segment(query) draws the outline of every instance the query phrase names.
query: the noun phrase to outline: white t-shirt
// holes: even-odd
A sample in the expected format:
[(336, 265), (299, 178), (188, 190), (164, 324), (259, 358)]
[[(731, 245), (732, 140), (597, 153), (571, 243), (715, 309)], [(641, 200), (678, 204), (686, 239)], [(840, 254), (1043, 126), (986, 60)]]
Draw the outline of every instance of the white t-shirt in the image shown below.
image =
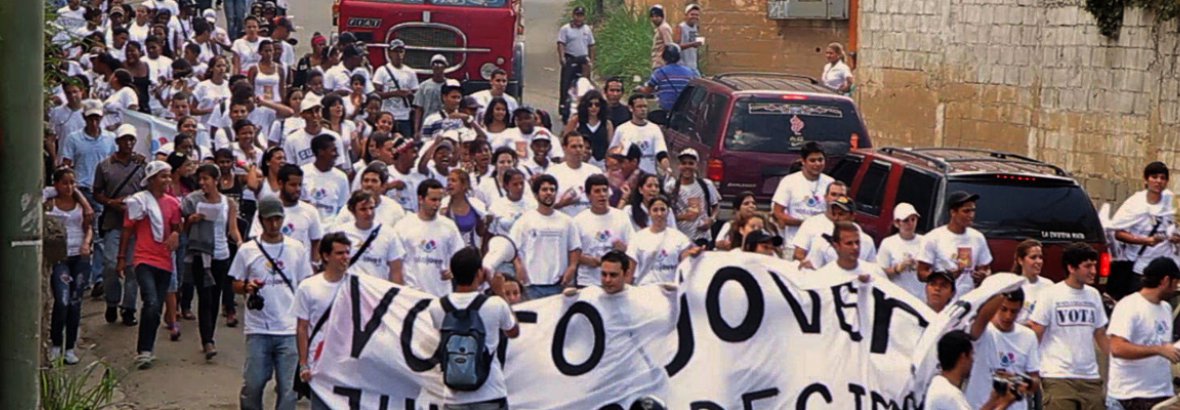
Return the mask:
[(834, 226), (834, 222), (825, 214), (822, 213), (805, 218), (803, 222), (798, 228), (790, 242), (788, 248), (792, 250), (796, 248), (804, 250), (806, 255), (814, 247), (816, 243), (825, 242), (823, 235), (832, 233)]
[[(992, 378), (996, 371), (1002, 370), (1009, 373), (1029, 375), (1031, 373), (1040, 371), (1040, 357), (1036, 335), (1032, 330), (1020, 325), (1014, 325), (1011, 332), (1003, 332), (990, 322), (986, 329), (974, 343), (974, 362), (968, 382), (963, 389), (971, 408), (979, 408), (988, 401), (993, 390)], [(1010, 404), (1008, 410), (1024, 410), (1028, 408), (1024, 399)]]
[[(811, 181), (806, 178), (804, 172), (800, 171), (787, 175), (780, 180), (772, 198), (772, 202), (785, 208), (786, 213), (795, 218), (806, 220), (810, 217), (824, 213), (826, 204), (825, 197), (828, 187), (835, 179), (825, 174), (821, 174), (815, 181)], [(783, 226), (780, 233), (786, 243), (794, 243), (793, 238), (802, 227), (793, 226)]]
[(837, 61), (835, 64), (829, 63), (825, 65), (822, 75), (822, 80), (825, 86), (833, 90), (839, 90), (846, 82), (848, 78), (852, 77), (851, 69), (842, 61)]
[(341, 279), (335, 282), (328, 282), (323, 274), (318, 273), (301, 281), (296, 291), (294, 304), (292, 310), (296, 318), (309, 321), (309, 333), (330, 306), (340, 286), (348, 281), (348, 274), (343, 275)]
[[(283, 235), (302, 243), (310, 245), (312, 241), (317, 241), (322, 238), (323, 232), (319, 214), (315, 207), (305, 202), (297, 201), (294, 206), (284, 207), (284, 222), (281, 231)], [(250, 237), (257, 237), (262, 234), (262, 227), (256, 213), (251, 228)]]
[(335, 223), (335, 219), (339, 212), (346, 207), (351, 192), (346, 174), (335, 168), (329, 168), (327, 172), (320, 171), (314, 164), (306, 164), (301, 167), (304, 174), (302, 187), (303, 191), (300, 199), (313, 205), (319, 213), (321, 220), (325, 226), (331, 226)]
[(389, 280), (390, 269), (389, 263), (402, 259), (405, 253), (393, 230), (395, 226), (388, 226), (381, 224), (376, 224), (369, 229), (359, 229), (354, 222), (344, 225), (337, 225), (333, 231), (344, 233), (352, 243), (349, 257), (354, 257), (375, 229), (380, 228), (376, 236), (362, 255), (356, 261), (351, 268), (357, 272), (385, 280)]
[[(838, 257), (836, 251), (829, 242), (818, 236), (818, 240), (813, 241), (813, 245), (806, 255), (806, 259), (811, 262), (813, 267), (821, 267), (835, 261)], [(860, 234), (860, 250), (858, 259), (864, 262), (871, 262), (875, 264), (877, 260), (877, 250), (872, 238), (862, 231)]]
[(680, 253), (694, 245), (689, 238), (672, 227), (668, 227), (659, 233), (652, 232), (651, 228), (646, 228), (637, 232), (628, 244), (626, 254), (636, 261), (634, 284), (640, 285), (671, 282), (676, 283), (675, 273), (680, 260)]
[(539, 210), (530, 210), (518, 219), (511, 229), (509, 237), (517, 246), (519, 256), (522, 258), (531, 282), (538, 285), (546, 285), (559, 284), (567, 267), (578, 262), (569, 260), (569, 252), (582, 248), (580, 237), (577, 227), (569, 216), (560, 212), (554, 212), (548, 216), (541, 214)]
[(656, 174), (657, 168), (657, 155), (662, 152), (667, 154), (667, 148), (663, 133), (659, 126), (649, 122), (642, 126), (635, 125), (634, 122), (629, 121), (616, 128), (610, 144), (610, 148), (620, 147), (623, 153), (628, 151), (631, 145), (639, 145), (642, 155), (638, 168), (650, 174)]
[(418, 203), (417, 188), (419, 184), (427, 179), (427, 176), (419, 173), (416, 169), (412, 168), (408, 174), (403, 174), (391, 165), (388, 169), (390, 182), (397, 181), (401, 181), (406, 185), (404, 189), (398, 190), (391, 188), (385, 194), (395, 201), (408, 213), (416, 213), (418, 210)]
[[(231, 97), (231, 93), (228, 81), (223, 80), (221, 84), (215, 84), (210, 80), (204, 80), (199, 83), (192, 93), (197, 101), (197, 107), (203, 110), (212, 109), (223, 100), (227, 100)], [(213, 113), (201, 115), (201, 123), (208, 123), (213, 117)]]
[(518, 152), (528, 152), (528, 143), (521, 134), (519, 130), (513, 126), (498, 133), (494, 133), (486, 130), (485, 131), (493, 151), (502, 147), (507, 147)]
[(243, 73), (248, 72), (250, 68), (258, 64), (261, 59), (259, 52), (259, 46), (263, 38), (259, 38), (252, 42), (243, 37), (235, 40), (231, 46), (231, 51), (235, 53), (239, 58), (240, 64), (240, 68)]
[(287, 136), (294, 132), (304, 128), (306, 124), (305, 120), (299, 117), (289, 117), (287, 118), (276, 122), (275, 126), (270, 127), (270, 131), (267, 135), (267, 140), (273, 145), (283, 146)]
[[(375, 223), (383, 224), (391, 228), (397, 224), (406, 214), (403, 208), (391, 199), (385, 198), (374, 208), (375, 216)], [(355, 215), (346, 207), (341, 209), (334, 222), (337, 225), (351, 224), (355, 222)]]
[(554, 165), (548, 169), (547, 173), (555, 178), (558, 183), (558, 192), (557, 200), (559, 201), (566, 195), (572, 191), (577, 198), (574, 202), (558, 210), (571, 217), (578, 215), (583, 211), (589, 208), (590, 204), (585, 189), (585, 182), (588, 177), (595, 174), (601, 174), (603, 170), (593, 165), (584, 163), (577, 169), (572, 169), (565, 162)]
[[(1135, 345), (1150, 346), (1171, 343), (1172, 331), (1172, 307), (1168, 302), (1152, 303), (1137, 292), (1120, 300), (1112, 312), (1108, 333), (1110, 337), (1118, 336)], [(1124, 359), (1111, 356), (1108, 383), (1108, 393), (1110, 397), (1121, 400), (1140, 398), (1172, 397), (1174, 393), (1170, 361), (1157, 355), (1140, 359)]]
[(298, 130), (290, 133), (285, 137), (282, 147), (285, 153), (287, 162), (303, 167), (302, 166), (315, 162), (315, 156), (311, 146), (312, 139), (321, 134), (328, 134), (334, 136), (337, 149), (339, 154), (335, 163), (336, 167), (346, 171), (351, 169), (352, 163), (348, 160), (347, 150), (344, 139), (336, 133), (323, 127), (318, 134), (313, 135), (308, 133), (304, 127)]
[(915, 261), (913, 267), (891, 278), (892, 282), (924, 302), (926, 301), (925, 290), (925, 284), (919, 280), (917, 270), (917, 257), (921, 249), (922, 235), (915, 234), (914, 238), (910, 240), (905, 240), (899, 235), (893, 235), (884, 239), (877, 253), (876, 263), (883, 268), (893, 267), (908, 259)]
[[(665, 184), (665, 189), (669, 196), (677, 196), (669, 199), (676, 200), (676, 209), (686, 210), (690, 207), (694, 207), (699, 210), (697, 218), (689, 221), (676, 221), (676, 228), (693, 240), (710, 238), (711, 226), (702, 225), (709, 216), (709, 210), (720, 202), (721, 196), (712, 182), (706, 179), (700, 179), (689, 184), (681, 184), (678, 188), (678, 195), (674, 194), (677, 188), (679, 178), (669, 178)], [(705, 196), (705, 192), (702, 188), (702, 181), (709, 194)], [(718, 215), (713, 214), (714, 218)]]
[[(487, 379), (479, 389), (470, 392), (453, 390), (445, 387), (443, 401), (447, 404), (467, 404), (506, 398), (508, 393), (502, 366), (496, 353), (500, 342), (500, 331), (507, 331), (516, 327), (517, 323), (514, 315), (508, 304), (502, 299), (496, 296), (490, 296), (479, 309), (480, 318), (485, 328), (485, 344), (493, 359)], [(457, 309), (464, 309), (474, 301), (478, 294), (474, 292), (451, 293), (448, 297), (453, 306)], [(441, 302), (437, 300), (430, 304), (429, 311), (435, 329), (441, 329), (446, 315)]]
[(443, 280), (443, 273), (449, 270), (451, 256), (464, 247), (465, 244), (458, 229), (450, 219), (439, 216), (430, 221), (424, 221), (417, 215), (401, 219), (394, 228), (394, 232), (405, 253), (403, 268), (405, 284), (436, 296), (445, 296), (452, 292), (451, 280)]
[(958, 259), (962, 258), (966, 260), (967, 267), (958, 278), (956, 282), (956, 295), (964, 295), (975, 288), (975, 284), (971, 274), (976, 266), (990, 265), (993, 260), (986, 238), (977, 230), (968, 227), (963, 234), (955, 234), (944, 225), (927, 233), (923, 239), (922, 249), (917, 258), (919, 262), (930, 264), (934, 271), (952, 271), (958, 269)]
[(506, 197), (497, 198), (492, 201), (487, 214), (492, 217), (494, 221), (490, 224), (489, 231), (495, 235), (507, 236), (511, 231), (512, 227), (521, 216), (527, 211), (536, 209), (538, 205), (535, 199), (530, 196), (522, 195), (521, 199), (515, 202)]
[[(291, 310), (295, 297), (295, 290), (302, 280), (313, 274), (305, 245), (292, 238), (284, 236), (281, 244), (262, 244), (258, 241), (251, 241), (240, 247), (230, 267), (228, 275), (236, 280), (243, 281), (261, 280), (264, 284), (257, 292), (266, 300), (262, 310), (245, 309), (245, 334), (285, 335), (294, 336), (296, 332), (296, 317)], [(278, 264), (277, 271), (264, 254), (263, 250)], [(279, 273), (279, 269), (286, 278), (286, 282)]]
[(1043, 277), (1039, 277), (1036, 283), (1028, 282), (1026, 277), (1026, 283), (1021, 286), (1025, 299), (1023, 306), (1018, 315), (1017, 323), (1026, 325), (1030, 315), (1041, 292), (1055, 284), (1050, 279)]
[[(495, 96), (492, 95), (490, 89), (486, 90), (483, 90), (473, 93), (472, 96), (479, 105), (476, 118), (482, 123), (486, 109)], [(511, 113), (518, 108), (518, 102), (514, 97), (504, 92), (500, 97), (506, 100), (507, 106), (507, 112)]]
[(1100, 379), (1093, 340), (1095, 330), (1106, 326), (1108, 322), (1100, 294), (1093, 287), (1085, 286), (1081, 289), (1073, 288), (1063, 281), (1042, 291), (1029, 318), (1031, 322), (1035, 322), (1045, 327), (1040, 346), (1042, 358), (1042, 376), (1052, 378)]
[(103, 102), (105, 115), (103, 118), (102, 125), (104, 127), (123, 123), (123, 111), (129, 109), (133, 106), (139, 107), (139, 102), (138, 95), (133, 87), (125, 86), (114, 93)]
[[(407, 90), (417, 91), (419, 83), (416, 73), (408, 66), (403, 64), (400, 68), (394, 67), (390, 64), (386, 64), (377, 69), (373, 76), (374, 84), (382, 85), (384, 91)], [(412, 107), (412, 93), (410, 97), (403, 98), (395, 97), (382, 100), (382, 111), (389, 112), (394, 115), (395, 120), (408, 120)]]
[[(627, 215), (620, 210), (608, 207), (607, 213), (600, 215), (589, 209), (583, 211), (574, 218), (574, 222), (580, 234), (583, 255), (600, 258), (612, 249), (614, 241), (621, 241), (625, 244), (629, 244), (634, 233)], [(599, 268), (579, 264), (577, 276), (577, 284), (581, 286), (601, 285), (601, 272)]]
[(925, 399), (925, 410), (972, 410), (961, 390), (953, 385), (943, 376), (940, 374), (934, 377), (928, 387)]

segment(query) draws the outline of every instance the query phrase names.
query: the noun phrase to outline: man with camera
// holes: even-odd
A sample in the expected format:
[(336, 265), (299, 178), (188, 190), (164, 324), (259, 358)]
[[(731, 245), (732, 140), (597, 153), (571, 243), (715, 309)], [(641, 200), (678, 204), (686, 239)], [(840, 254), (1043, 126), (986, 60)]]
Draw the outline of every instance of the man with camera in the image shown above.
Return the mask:
[(247, 354), (240, 403), (242, 409), (263, 409), (263, 390), (273, 374), (277, 385), (277, 409), (294, 409), (297, 399), (292, 389), (295, 373), (299, 360), (296, 336), (296, 316), (291, 313), (296, 288), (304, 278), (311, 277), (312, 271), (305, 246), (300, 242), (281, 233), (284, 222), (284, 205), (276, 196), (265, 196), (259, 202), (257, 211), (263, 234), (240, 247), (230, 267), (229, 275), (234, 278), (234, 289), (236, 293), (248, 295), (245, 328)]
[(1180, 362), (1180, 350), (1172, 344), (1172, 307), (1167, 301), (1176, 294), (1176, 287), (1180, 279), (1180, 269), (1172, 258), (1160, 257), (1152, 260), (1143, 270), (1141, 290), (1122, 298), (1115, 307), (1111, 316), (1109, 329), (1111, 354), (1108, 393), (1111, 398), (1118, 400), (1125, 410), (1149, 409), (1174, 395), (1170, 364)]
[(944, 334), (937, 344), (937, 358), (942, 371), (931, 380), (925, 398), (925, 409), (930, 410), (995, 410), (1007, 408), (1018, 399), (1011, 390), (992, 391), (987, 401), (978, 407), (971, 407), (961, 389), (963, 384), (971, 372), (974, 360), (973, 337), (960, 329)]
[(989, 398), (989, 394), (996, 390), (1011, 390), (1017, 399), (1007, 407), (1012, 410), (1029, 408), (1024, 398), (1037, 390), (1039, 384), (1040, 356), (1038, 348), (1038, 341), (1034, 332), (1023, 326), (1016, 326), (1016, 319), (1024, 304), (1024, 292), (1020, 289), (1002, 294), (997, 312), (973, 344), (976, 353), (969, 380), (964, 392), (972, 408), (982, 406)]

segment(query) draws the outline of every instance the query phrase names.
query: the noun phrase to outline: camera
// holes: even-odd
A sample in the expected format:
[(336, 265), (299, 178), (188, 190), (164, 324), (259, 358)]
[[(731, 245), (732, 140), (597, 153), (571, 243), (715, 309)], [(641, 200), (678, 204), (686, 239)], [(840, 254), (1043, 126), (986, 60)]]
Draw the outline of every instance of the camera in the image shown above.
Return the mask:
[(265, 305), (265, 299), (255, 291), (248, 296), (246, 302), (247, 309), (259, 311), (263, 309)]
[(1022, 385), (1027, 386), (1032, 384), (1032, 378), (1026, 375), (1017, 373), (1008, 373), (999, 371), (994, 374), (992, 379), (993, 383), (993, 388), (997, 394), (1004, 394), (1008, 392), (1015, 396), (1017, 400), (1022, 400), (1023, 396), (1020, 390)]

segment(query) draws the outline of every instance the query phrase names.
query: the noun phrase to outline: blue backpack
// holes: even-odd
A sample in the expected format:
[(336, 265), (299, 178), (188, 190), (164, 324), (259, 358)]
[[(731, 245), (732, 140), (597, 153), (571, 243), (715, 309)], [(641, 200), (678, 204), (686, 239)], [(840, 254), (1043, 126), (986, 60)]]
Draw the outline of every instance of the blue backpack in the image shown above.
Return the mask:
[(486, 330), (478, 311), (488, 297), (480, 293), (469, 306), (463, 309), (457, 309), (446, 296), (440, 299), (445, 315), (442, 325), (438, 353), (443, 374), (444, 384), (451, 389), (461, 391), (474, 391), (479, 389), (486, 381), (490, 372), (493, 355), (486, 347)]

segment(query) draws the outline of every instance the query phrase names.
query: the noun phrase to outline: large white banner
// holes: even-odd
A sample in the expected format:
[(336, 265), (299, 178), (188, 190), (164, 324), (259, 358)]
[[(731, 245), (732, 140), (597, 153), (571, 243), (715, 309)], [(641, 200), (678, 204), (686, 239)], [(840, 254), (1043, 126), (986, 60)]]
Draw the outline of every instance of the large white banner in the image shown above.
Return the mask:
[[(133, 125), (138, 132), (135, 151), (143, 155), (150, 160), (154, 158), (155, 154), (161, 146), (171, 143), (174, 137), (178, 134), (176, 123), (173, 121), (131, 110), (124, 110), (122, 116), (124, 123)], [(206, 127), (202, 124), (198, 124), (198, 130), (195, 140), (198, 146), (211, 147), (210, 137)]]
[[(821, 277), (797, 271), (791, 263), (750, 253), (708, 253), (680, 264), (678, 287), (646, 286), (607, 296), (600, 288), (584, 288), (574, 296), (559, 295), (514, 306), (521, 323), (521, 337), (502, 343), (499, 353), (504, 360), (509, 402), (513, 409), (628, 409), (638, 397), (653, 396), (665, 401), (671, 409), (920, 409), (926, 381), (933, 373), (933, 342), (946, 331), (969, 324), (982, 301), (999, 292), (1019, 288), (1019, 276), (996, 274), (939, 316), (902, 289), (879, 277), (865, 284), (851, 277)], [(326, 325), (312, 386), (332, 408), (363, 409), (441, 409), (441, 374), (431, 357), (439, 338), (424, 310), (430, 302), (428, 295), (370, 277), (353, 277), (341, 290)]]

